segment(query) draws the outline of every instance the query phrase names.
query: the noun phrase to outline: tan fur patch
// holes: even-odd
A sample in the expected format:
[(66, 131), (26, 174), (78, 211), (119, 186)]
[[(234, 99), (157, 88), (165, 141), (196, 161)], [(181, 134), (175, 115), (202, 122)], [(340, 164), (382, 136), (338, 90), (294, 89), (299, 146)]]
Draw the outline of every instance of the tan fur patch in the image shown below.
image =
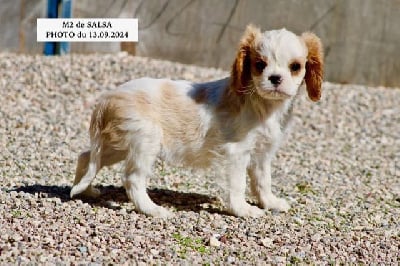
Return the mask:
[(243, 107), (245, 102), (245, 95), (239, 95), (234, 91), (234, 87), (229, 89), (225, 90), (220, 101), (220, 102), (217, 107), (217, 111), (226, 113), (228, 115), (234, 116), (238, 114), (239, 114)]
[(159, 110), (160, 120), (159, 122), (164, 133), (164, 144), (166, 145), (178, 141), (184, 143), (189, 143), (199, 139), (200, 123), (201, 120), (199, 116), (197, 104), (185, 95), (178, 94), (174, 87), (167, 83), (161, 86), (161, 99), (159, 105)]
[(235, 59), (231, 69), (231, 81), (230, 88), (225, 91), (217, 108), (218, 111), (226, 112), (232, 115), (238, 114), (244, 105), (246, 94), (250, 94), (250, 83), (252, 72), (255, 66), (250, 64), (259, 60), (263, 60), (267, 63), (267, 58), (260, 58), (258, 53), (256, 51), (256, 40), (261, 34), (260, 29), (251, 24), (248, 25), (244, 34), (243, 35), (239, 44), (239, 48)]
[(238, 52), (236, 56), (235, 60), (232, 66), (231, 74), (232, 78), (232, 87), (236, 89), (236, 93), (241, 94), (246, 93), (251, 77), (251, 63), (252, 61), (251, 54), (255, 55), (254, 50), (255, 50), (256, 40), (261, 34), (260, 30), (252, 25), (248, 25), (246, 30), (240, 42)]
[(321, 89), (323, 78), (323, 49), (322, 44), (319, 38), (314, 34), (310, 32), (306, 32), (301, 35), (302, 39), (305, 43), (308, 49), (308, 54), (307, 58), (305, 79), (307, 90), (309, 97), (313, 101), (317, 101), (321, 98), (321, 94), (322, 88)]
[[(133, 115), (137, 114), (140, 118), (160, 127), (162, 134), (162, 144), (168, 147), (176, 147), (178, 141), (186, 144), (190, 143), (199, 148), (201, 145), (200, 141), (205, 137), (198, 134), (202, 134), (198, 104), (186, 95), (182, 95), (178, 93), (173, 85), (166, 83), (160, 87), (160, 95), (156, 97), (150, 97), (146, 92), (142, 91), (131, 92), (117, 91), (109, 93), (102, 97), (96, 107), (92, 117), (91, 134), (93, 138), (97, 135), (101, 134), (102, 143), (116, 150), (126, 150), (128, 143), (126, 143), (129, 132), (123, 129), (123, 125), (129, 125)], [(187, 154), (185, 156), (189, 159), (194, 156)], [(205, 100), (202, 95), (201, 100)], [(186, 148), (191, 149), (190, 145)]]
[[(91, 131), (95, 131), (97, 125), (97, 130), (100, 130), (101, 137), (103, 145), (111, 146), (113, 149), (122, 150), (126, 148), (123, 144), (125, 136), (125, 133), (121, 130), (120, 126), (127, 118), (127, 99), (128, 93), (122, 93), (111, 93), (107, 94), (101, 98), (94, 111), (92, 120), (95, 119), (92, 123)], [(92, 132), (92, 136), (96, 134), (95, 132)], [(97, 124), (93, 122), (97, 122)]]

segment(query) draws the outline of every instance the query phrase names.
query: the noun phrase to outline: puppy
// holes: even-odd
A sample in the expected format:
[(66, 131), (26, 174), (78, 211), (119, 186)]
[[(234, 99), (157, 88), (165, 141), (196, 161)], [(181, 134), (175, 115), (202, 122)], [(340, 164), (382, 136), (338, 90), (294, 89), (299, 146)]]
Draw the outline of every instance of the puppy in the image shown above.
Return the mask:
[[(216, 81), (201, 83), (145, 78), (129, 81), (113, 91), (104, 94), (99, 100), (92, 114), (90, 128), (90, 150), (83, 152), (79, 157), (71, 197), (81, 193), (96, 196), (100, 193), (91, 184), (97, 173), (103, 167), (125, 160), (125, 171), (122, 181), (130, 200), (134, 203), (137, 210), (150, 216), (167, 217), (171, 216), (171, 212), (153, 202), (146, 192), (146, 179), (151, 174), (153, 165), (158, 155), (170, 163), (197, 168), (207, 168), (213, 166), (224, 166), (227, 186), (225, 203), (228, 211), (234, 215), (258, 217), (264, 214), (264, 210), (269, 208), (286, 211), (291, 207), (284, 199), (276, 197), (271, 190), (271, 162), (287, 130), (287, 124), (292, 109), (292, 105), (301, 84), (305, 81), (309, 98), (313, 101), (318, 101), (321, 96), (321, 86), (323, 74), (323, 56), (322, 45), (318, 37), (311, 33), (303, 33), (300, 37), (284, 29), (263, 32), (249, 24), (242, 38), (229, 77)], [(251, 190), (259, 202), (259, 207), (248, 204), (245, 199), (246, 173), (251, 179)]]

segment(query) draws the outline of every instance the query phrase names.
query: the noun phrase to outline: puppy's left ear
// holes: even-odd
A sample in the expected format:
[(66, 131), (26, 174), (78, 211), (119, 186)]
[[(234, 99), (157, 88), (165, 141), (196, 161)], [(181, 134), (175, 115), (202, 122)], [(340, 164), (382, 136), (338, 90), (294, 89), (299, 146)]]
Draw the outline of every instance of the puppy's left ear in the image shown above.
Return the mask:
[(306, 69), (305, 80), (308, 94), (309, 98), (313, 101), (317, 101), (321, 98), (321, 94), (322, 88), (321, 89), (323, 78), (323, 64), (324, 66), (323, 57), (323, 47), (321, 42), (319, 38), (313, 33), (309, 32), (306, 32), (301, 35), (301, 39), (303, 40), (305, 44), (308, 49), (308, 53), (306, 65)]

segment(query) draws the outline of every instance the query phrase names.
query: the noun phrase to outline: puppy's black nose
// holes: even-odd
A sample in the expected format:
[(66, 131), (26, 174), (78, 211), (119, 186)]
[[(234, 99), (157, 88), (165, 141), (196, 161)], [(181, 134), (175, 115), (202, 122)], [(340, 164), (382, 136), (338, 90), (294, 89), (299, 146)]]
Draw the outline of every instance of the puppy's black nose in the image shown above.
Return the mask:
[(282, 79), (281, 75), (270, 75), (272, 76), (268, 76), (270, 77), (268, 78), (273, 85), (277, 85), (281, 84), (282, 80)]

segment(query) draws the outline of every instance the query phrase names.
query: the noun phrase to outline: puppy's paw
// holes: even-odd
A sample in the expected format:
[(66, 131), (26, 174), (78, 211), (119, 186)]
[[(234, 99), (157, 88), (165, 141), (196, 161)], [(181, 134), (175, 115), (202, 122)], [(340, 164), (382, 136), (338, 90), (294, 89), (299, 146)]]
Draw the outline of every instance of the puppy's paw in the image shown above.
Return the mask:
[(230, 211), (233, 215), (241, 217), (250, 217), (257, 218), (262, 216), (265, 214), (264, 210), (261, 209), (256, 206), (251, 205), (246, 202), (247, 203), (244, 203), (239, 206), (235, 206), (234, 208), (230, 208)]
[(165, 208), (160, 206), (157, 206), (153, 208), (145, 211), (142, 211), (142, 213), (146, 214), (146, 215), (158, 218), (167, 219), (171, 218), (175, 215), (172, 212)]
[(72, 198), (81, 193), (81, 189), (77, 186), (79, 185), (74, 185), (71, 190), (70, 193), (70, 197)]
[(272, 195), (261, 202), (261, 206), (262, 205), (264, 209), (272, 209), (284, 212), (286, 212), (290, 209), (290, 205), (285, 199), (276, 197), (277, 196)]

